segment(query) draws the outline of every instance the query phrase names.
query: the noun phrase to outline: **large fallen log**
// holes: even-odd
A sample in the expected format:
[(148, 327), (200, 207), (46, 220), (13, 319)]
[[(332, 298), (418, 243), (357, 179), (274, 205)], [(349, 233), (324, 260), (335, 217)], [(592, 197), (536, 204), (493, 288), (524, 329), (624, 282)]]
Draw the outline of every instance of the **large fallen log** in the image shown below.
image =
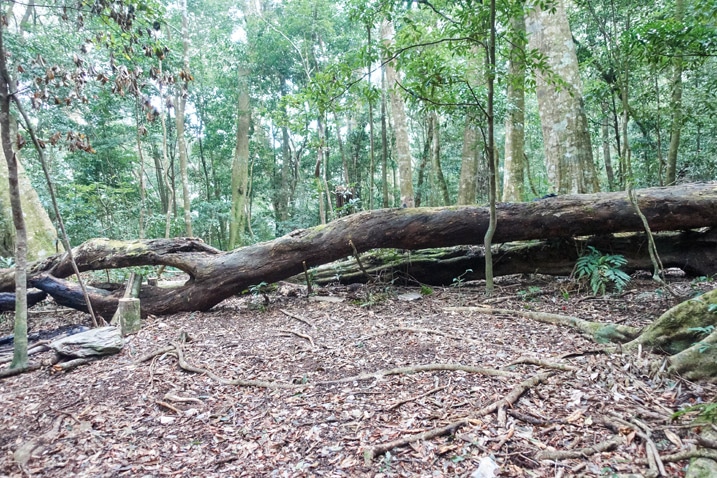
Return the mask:
[[(324, 265), (312, 270), (312, 280), (319, 285), (334, 283), (346, 284), (367, 282), (371, 280), (402, 281), (407, 284), (416, 283), (439, 286), (452, 285), (459, 275), (463, 281), (481, 280), (485, 278), (485, 255), (482, 247), (470, 246), (457, 246), (452, 248), (428, 249), (419, 251), (381, 250), (374, 251), (361, 257), (362, 271), (354, 257)], [(629, 262), (621, 269), (627, 273), (642, 271), (652, 271), (653, 266), (649, 254), (647, 237), (642, 233), (624, 235), (604, 235), (588, 237), (555, 239), (501, 244), (493, 249), (494, 262), (493, 271), (495, 276), (532, 273), (559, 276), (567, 276), (572, 273), (577, 259), (591, 246), (606, 254), (616, 254), (624, 256)], [(657, 233), (654, 238), (664, 268), (679, 268), (691, 277), (717, 275), (717, 228), (712, 229)], [(295, 279), (304, 280), (301, 274)]]
[[(224, 252), (214, 249), (197, 239), (183, 238), (128, 241), (91, 240), (73, 250), (80, 271), (148, 265), (169, 265), (185, 271), (191, 277), (183, 286), (173, 289), (150, 289), (144, 286), (140, 293), (143, 314), (169, 314), (183, 311), (206, 310), (230, 296), (262, 282), (274, 282), (295, 275), (307, 267), (318, 266), (353, 254), (352, 243), (358, 252), (379, 248), (421, 249), (481, 243), (488, 224), (488, 209), (483, 207), (448, 207), (442, 208), (390, 209), (362, 212), (336, 220), (327, 225), (296, 231), (275, 240)], [(560, 196), (529, 203), (504, 203), (497, 206), (498, 227), (494, 237), (496, 243), (534, 239), (563, 238), (601, 234), (643, 231), (643, 225), (624, 192)], [(681, 230), (717, 226), (717, 182), (698, 184), (689, 184), (666, 188), (650, 188), (636, 191), (639, 205), (653, 231)], [(31, 285), (51, 294), (61, 286), (66, 288), (63, 294), (72, 296), (73, 284), (59, 280), (72, 274), (70, 263), (63, 253), (31, 265), (27, 278)], [(120, 295), (91, 294), (92, 306), (107, 319), (114, 313)], [(8, 291), (13, 289), (12, 270), (2, 270), (0, 274), (0, 290)], [(76, 299), (73, 306), (80, 308)]]

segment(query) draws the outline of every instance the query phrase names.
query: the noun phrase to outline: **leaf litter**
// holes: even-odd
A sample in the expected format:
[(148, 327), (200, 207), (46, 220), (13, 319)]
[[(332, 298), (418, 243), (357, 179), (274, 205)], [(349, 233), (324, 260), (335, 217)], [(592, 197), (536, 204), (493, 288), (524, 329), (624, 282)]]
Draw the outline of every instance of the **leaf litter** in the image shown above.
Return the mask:
[[(453, 306), (489, 305), (503, 309), (543, 311), (643, 327), (675, 303), (653, 282), (636, 278), (620, 296), (592, 297), (557, 279), (509, 277), (497, 280), (496, 295), (486, 299), (481, 288), (467, 283), (458, 288), (436, 288), (427, 296), (415, 288), (372, 285), (358, 288), (325, 287), (317, 295), (337, 299), (313, 300), (284, 291), (299, 286), (282, 285), (266, 305), (252, 296), (236, 296), (208, 311), (148, 318), (119, 354), (64, 373), (53, 373), (49, 367), (0, 381), (3, 414), (0, 420), (0, 476), (92, 477), (127, 476), (225, 477), (230, 476), (375, 476), (618, 476), (660, 474), (683, 477), (688, 462), (677, 455), (694, 449), (698, 430), (686, 417), (673, 421), (673, 414), (686, 406), (715, 400), (717, 386), (691, 383), (665, 373), (658, 356), (647, 354), (601, 354), (599, 346), (567, 328), (530, 321), (519, 316), (446, 311)], [(47, 312), (30, 314), (35, 329), (87, 321), (87, 316), (48, 305)], [(672, 286), (695, 292), (717, 287), (716, 283), (674, 280)], [(10, 333), (12, 317), (5, 317), (1, 331)], [(49, 361), (49, 351), (32, 358)]]

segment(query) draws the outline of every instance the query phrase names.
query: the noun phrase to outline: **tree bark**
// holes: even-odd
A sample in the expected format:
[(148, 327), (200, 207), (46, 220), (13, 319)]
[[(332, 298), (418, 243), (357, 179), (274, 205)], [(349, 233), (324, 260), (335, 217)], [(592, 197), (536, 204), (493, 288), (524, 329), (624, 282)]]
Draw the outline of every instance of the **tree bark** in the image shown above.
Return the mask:
[[(410, 150), (410, 142), (406, 117), (405, 106), (403, 99), (397, 89), (397, 74), (393, 61), (388, 61), (385, 65), (386, 76), (388, 85), (394, 123), (394, 127), (396, 154), (396, 161), (398, 165), (399, 173), (399, 183), (402, 208), (403, 207), (411, 208), (415, 206), (412, 178), (412, 160)], [(385, 22), (382, 26), (382, 38), (385, 43), (390, 44), (393, 36), (393, 25), (389, 22)]]
[[(576, 53), (563, 2), (560, 0), (555, 3), (554, 13), (538, 8), (533, 9), (527, 19), (527, 27), (530, 47), (536, 49), (545, 55), (551, 72), (539, 72), (536, 76), (536, 90), (542, 127), (548, 179), (553, 191), (560, 194), (571, 193), (588, 193), (598, 191), (599, 187), (594, 163), (588, 126), (582, 98), (582, 83), (580, 78)], [(561, 88), (556, 88), (556, 81), (564, 82)]]
[[(302, 272), (304, 263), (310, 268), (354, 254), (349, 241), (361, 252), (378, 248), (420, 249), (460, 245), (479, 244), (487, 229), (489, 217), (488, 209), (476, 207), (447, 207), (449, 208), (389, 209), (362, 212), (335, 220), (327, 225), (293, 232), (275, 240), (224, 252), (214, 249), (196, 238), (162, 239), (124, 242), (101, 239), (91, 240), (73, 250), (79, 270), (97, 270), (147, 265), (169, 265), (185, 271), (191, 278), (179, 288), (152, 290), (145, 287), (141, 296), (143, 313), (156, 315), (207, 309), (254, 284), (281, 280)], [(640, 232), (644, 227), (624, 192), (598, 194), (561, 196), (527, 203), (505, 203), (497, 205), (498, 228), (493, 239), (496, 243), (543, 238), (559, 238), (619, 232)], [(653, 231), (682, 230), (717, 225), (717, 182), (698, 184), (687, 184), (670, 188), (650, 188), (636, 191), (639, 205)], [(72, 275), (72, 267), (62, 254), (34, 263), (29, 270), (29, 284), (51, 294), (42, 273), (49, 274), (50, 282)], [(112, 296), (97, 304), (96, 308), (102, 316), (113, 315), (119, 297)], [(0, 291), (11, 291), (13, 286), (13, 272), (3, 269), (0, 273)]]
[(230, 233), (229, 244), (230, 248), (234, 248), (242, 244), (247, 224), (248, 210), (247, 212), (248, 195), (249, 153), (250, 115), (251, 115), (248, 86), (248, 81), (249, 70), (244, 66), (240, 66), (238, 73), (239, 92), (238, 103), (236, 144), (232, 166), (232, 206), (230, 224)]
[(476, 203), (478, 186), (477, 188), (478, 165), (480, 153), (480, 149), (478, 145), (478, 136), (475, 121), (475, 117), (470, 113), (466, 114), (464, 128), (459, 185), (457, 205), (471, 205)]
[(502, 200), (506, 202), (519, 202), (524, 200), (524, 185), (525, 153), (524, 142), (525, 134), (524, 130), (525, 122), (525, 82), (524, 41), (526, 30), (525, 17), (521, 14), (511, 19), (511, 26), (515, 40), (510, 49), (509, 68), (506, 89), (508, 108), (506, 116), (504, 174)]
[[(484, 280), (484, 254), (481, 248), (474, 246), (458, 246), (450, 248), (433, 249), (411, 252), (376, 251), (361, 257), (365, 272), (360, 269), (353, 258), (324, 265), (314, 270), (313, 280), (320, 285), (336, 282), (343, 284), (367, 282), (371, 277), (407, 278), (407, 283), (420, 283), (438, 286), (450, 286), (458, 275), (467, 281)], [(574, 239), (570, 238), (502, 244), (494, 254), (494, 276), (516, 274), (540, 274), (558, 276), (567, 276), (571, 274), (580, 255), (591, 246), (602, 252), (624, 256), (629, 262), (620, 269), (629, 274), (638, 271), (651, 271), (652, 264), (647, 247), (648, 242), (644, 234), (625, 235), (604, 235)], [(717, 229), (710, 229), (706, 232), (688, 231), (679, 233), (667, 232), (654, 235), (664, 268), (680, 268), (691, 277), (710, 276), (717, 273)]]

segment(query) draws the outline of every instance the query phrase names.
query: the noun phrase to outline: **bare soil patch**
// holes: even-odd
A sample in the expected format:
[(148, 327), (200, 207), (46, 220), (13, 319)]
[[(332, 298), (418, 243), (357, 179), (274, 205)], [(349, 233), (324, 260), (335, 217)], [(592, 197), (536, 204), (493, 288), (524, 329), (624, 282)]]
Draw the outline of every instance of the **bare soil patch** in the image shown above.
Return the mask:
[[(673, 413), (689, 405), (716, 399), (717, 387), (692, 383), (666, 374), (651, 354), (599, 354), (599, 346), (569, 329), (532, 322), (519, 317), (447, 312), (446, 307), (490, 304), (502, 308), (537, 310), (642, 327), (676, 303), (653, 282), (636, 277), (621, 295), (594, 298), (562, 279), (509, 277), (498, 280), (496, 295), (486, 300), (481, 287), (466, 284), (421, 295), (419, 289), (389, 286), (329, 287), (319, 290), (320, 299), (293, 295), (297, 289), (285, 285), (265, 298), (251, 295), (228, 299), (210, 311), (149, 318), (137, 335), (130, 337), (123, 352), (66, 373), (53, 373), (50, 367), (1, 381), (0, 475), (61, 477), (158, 476), (194, 477), (263, 476), (469, 476), (490, 457), (499, 467), (498, 476), (644, 475), (648, 472), (643, 435), (650, 434), (669, 476), (683, 476), (687, 461), (670, 461), (668, 456), (689, 449), (697, 440), (688, 418), (672, 420)], [(301, 389), (225, 385), (209, 375), (180, 370), (176, 354), (165, 353), (139, 364), (138, 358), (178, 342), (181, 331), (191, 339), (180, 345), (185, 361), (223, 378), (311, 386)], [(467, 419), (449, 434), (407, 444), (366, 462), (363, 452), (375, 446)], [(86, 316), (48, 305), (42, 313), (30, 313), (34, 331), (87, 320)], [(517, 384), (546, 371), (554, 374), (528, 389), (513, 405), (498, 412), (476, 417), (476, 411), (506, 397)], [(448, 364), (512, 372), (511, 376), (491, 376), (464, 370), (434, 370), (365, 377), (376, 372), (429, 364)], [(618, 445), (607, 450), (564, 459), (541, 459), (540, 452), (589, 449), (612, 439)], [(683, 293), (697, 293), (717, 287), (717, 282), (674, 278), (671, 285)], [(574, 368), (567, 371), (534, 364), (539, 360)], [(5, 317), (0, 332), (9, 333), (12, 317)], [(348, 377), (361, 377), (343, 383), (319, 384)], [(33, 358), (49, 360), (49, 352)]]

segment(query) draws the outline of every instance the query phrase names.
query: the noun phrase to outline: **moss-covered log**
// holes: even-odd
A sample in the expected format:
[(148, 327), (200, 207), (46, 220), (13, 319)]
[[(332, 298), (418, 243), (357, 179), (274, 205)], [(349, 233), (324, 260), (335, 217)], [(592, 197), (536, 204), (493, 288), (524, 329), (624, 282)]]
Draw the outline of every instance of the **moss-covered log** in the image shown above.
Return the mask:
[[(420, 249), (461, 245), (480, 244), (488, 225), (489, 211), (482, 207), (448, 207), (444, 208), (389, 209), (362, 212), (336, 220), (327, 225), (296, 231), (273, 241), (252, 245), (228, 252), (213, 249), (197, 239), (186, 238), (147, 240), (123, 242), (104, 239), (91, 240), (75, 249), (75, 258), (81, 271), (148, 265), (165, 265), (177, 267), (189, 275), (190, 279), (180, 288), (148, 290), (140, 293), (143, 313), (159, 315), (187, 311), (208, 309), (230, 296), (262, 282), (275, 282), (302, 272), (304, 264), (313, 267), (352, 255), (351, 242), (359, 252), (380, 248)], [(643, 225), (624, 192), (610, 193), (560, 196), (529, 203), (504, 203), (497, 207), (498, 225), (494, 243), (642, 231)], [(717, 226), (717, 183), (689, 184), (666, 188), (650, 188), (637, 191), (638, 202), (653, 231), (678, 230)], [(48, 274), (57, 281), (73, 273), (66, 255), (61, 254), (33, 264), (28, 272), (29, 281), (40, 289), (51, 286), (59, 290), (52, 280), (40, 280), (41, 274)], [(96, 307), (107, 318), (111, 318), (121, 293), (101, 297), (102, 307)], [(11, 291), (13, 287), (12, 270), (2, 270), (0, 274), (0, 291)]]
[[(452, 248), (434, 249), (417, 251), (383, 250), (373, 251), (364, 255), (360, 258), (368, 277), (359, 268), (354, 257), (331, 263), (315, 269), (311, 278), (318, 284), (335, 282), (346, 284), (360, 282), (366, 282), (370, 279), (394, 280), (403, 278), (410, 282), (418, 282), (431, 285), (451, 285), (457, 276), (465, 280), (484, 280), (484, 254), (482, 248), (474, 246), (457, 246)], [(533, 273), (552, 275), (570, 275), (578, 258), (591, 246), (605, 253), (623, 255), (629, 262), (621, 270), (630, 273), (640, 270), (652, 271), (645, 234), (638, 233), (625, 235), (603, 235), (584, 238), (570, 238), (508, 243), (498, 246), (494, 253), (494, 276), (500, 276), (512, 274)], [(717, 228), (700, 231), (666, 232), (655, 236), (656, 246), (664, 267), (681, 269), (690, 276), (708, 276), (717, 274)]]

